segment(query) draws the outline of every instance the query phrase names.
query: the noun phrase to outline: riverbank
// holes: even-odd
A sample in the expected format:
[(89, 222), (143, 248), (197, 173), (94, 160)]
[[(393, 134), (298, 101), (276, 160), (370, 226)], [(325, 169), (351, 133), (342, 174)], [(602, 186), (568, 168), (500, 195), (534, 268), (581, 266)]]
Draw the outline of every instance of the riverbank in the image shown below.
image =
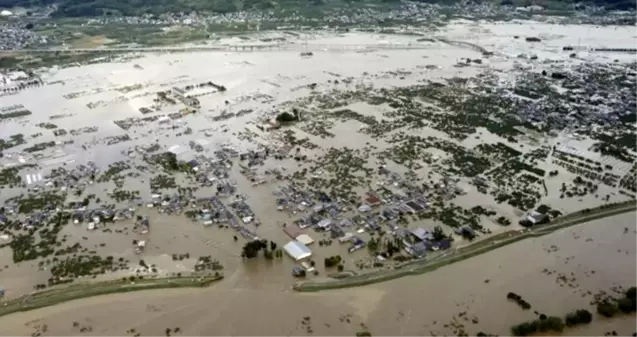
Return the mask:
[(336, 280), (322, 281), (301, 281), (294, 285), (293, 289), (300, 292), (312, 292), (324, 290), (354, 287), (383, 282), (406, 276), (421, 274), (432, 271), (444, 266), (476, 256), (525, 239), (547, 235), (561, 229), (599, 219), (637, 210), (634, 200), (612, 205), (606, 205), (591, 209), (587, 209), (567, 215), (548, 225), (525, 231), (511, 231), (499, 234), (471, 245), (459, 248), (447, 255), (438, 258), (434, 261), (429, 260), (412, 262), (397, 266), (392, 270), (375, 272), (352, 276)]
[(102, 295), (155, 289), (172, 288), (199, 287), (206, 287), (215, 282), (223, 279), (223, 275), (216, 275), (212, 276), (188, 277), (155, 278), (130, 280), (129, 278), (125, 279), (101, 282), (76, 284), (65, 287), (56, 288), (30, 294), (5, 302), (0, 303), (0, 316), (41, 308), (58, 304), (64, 302), (84, 298)]

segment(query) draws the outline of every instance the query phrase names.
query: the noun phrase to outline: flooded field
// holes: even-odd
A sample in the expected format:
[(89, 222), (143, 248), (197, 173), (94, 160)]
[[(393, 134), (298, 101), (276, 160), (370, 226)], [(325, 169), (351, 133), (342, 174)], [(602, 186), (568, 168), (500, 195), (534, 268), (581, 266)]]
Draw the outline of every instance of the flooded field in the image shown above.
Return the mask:
[[(455, 21), (438, 30), (404, 34), (311, 32), (301, 35), (270, 31), (213, 42), (234, 45), (283, 41), (299, 50), (239, 52), (205, 52), (128, 55), (89, 64), (13, 73), (0, 95), (0, 286), (7, 300), (59, 284), (139, 277), (184, 276), (199, 272), (222, 273), (225, 280), (207, 290), (153, 291), (80, 300), (0, 319), (0, 333), (27, 334), (47, 326), (49, 334), (162, 334), (168, 328), (187, 334), (325, 334), (351, 335), (368, 328), (375, 335), (475, 334), (479, 331), (507, 335), (510, 325), (544, 314), (559, 315), (588, 306), (597, 292), (635, 285), (635, 214), (612, 217), (537, 239), (518, 243), (428, 274), (355, 289), (307, 294), (291, 292), (299, 266), (313, 280), (385, 269), (406, 261), (433, 258), (496, 234), (541, 225), (572, 212), (633, 200), (637, 191), (634, 138), (629, 105), (634, 101), (636, 65), (632, 54), (595, 52), (594, 48), (629, 47), (635, 37), (630, 28), (539, 24), (525, 21), (502, 23)], [(615, 330), (627, 335), (631, 319), (597, 320), (585, 330), (568, 329), (567, 334), (595, 334)], [(282, 251), (283, 245), (304, 241), (312, 256), (295, 260)], [(524, 311), (505, 298), (508, 292), (520, 293), (534, 308)]]
[[(165, 290), (107, 296), (74, 301), (30, 312), (0, 318), (0, 334), (30, 334), (47, 326), (48, 335), (76, 334), (102, 335), (124, 334), (132, 329), (144, 335), (160, 335), (167, 329), (179, 328), (184, 335), (258, 335), (303, 335), (312, 333), (316, 335), (353, 335), (366, 327), (374, 335), (434, 335), (482, 332), (501, 335), (509, 334), (509, 326), (538, 317), (533, 313), (562, 316), (576, 309), (586, 308), (594, 312), (593, 297), (601, 291), (613, 294), (614, 287), (627, 287), (636, 283), (634, 214), (626, 214), (581, 225), (537, 239), (523, 241), (443, 268), (435, 272), (360, 288), (314, 293), (295, 293), (279, 285), (281, 280), (247, 270), (238, 273), (205, 290)], [(634, 316), (606, 319), (595, 316), (593, 323), (586, 327), (566, 330), (565, 335), (600, 335), (615, 330), (620, 336), (634, 333)], [(532, 305), (532, 310), (523, 310), (506, 298), (507, 292), (516, 292)]]

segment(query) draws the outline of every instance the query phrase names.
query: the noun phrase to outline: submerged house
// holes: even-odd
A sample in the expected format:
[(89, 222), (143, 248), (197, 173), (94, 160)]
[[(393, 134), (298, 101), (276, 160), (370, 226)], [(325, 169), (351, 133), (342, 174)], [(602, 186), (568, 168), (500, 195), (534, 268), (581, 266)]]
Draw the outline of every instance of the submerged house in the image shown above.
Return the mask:
[(323, 230), (328, 231), (330, 228), (332, 224), (332, 221), (329, 219), (323, 219), (318, 222), (317, 227)]

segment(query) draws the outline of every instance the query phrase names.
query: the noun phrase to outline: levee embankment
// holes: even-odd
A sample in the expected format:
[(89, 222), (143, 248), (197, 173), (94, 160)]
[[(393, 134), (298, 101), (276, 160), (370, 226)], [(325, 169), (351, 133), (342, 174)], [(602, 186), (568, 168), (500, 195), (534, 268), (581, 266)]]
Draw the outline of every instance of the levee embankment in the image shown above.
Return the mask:
[(214, 282), (222, 279), (223, 275), (216, 275), (212, 276), (175, 277), (169, 278), (156, 278), (138, 279), (131, 281), (128, 279), (99, 282), (89, 282), (60, 287), (33, 293), (11, 300), (0, 303), (0, 316), (7, 315), (13, 313), (31, 310), (54, 305), (64, 302), (83, 298), (109, 294), (129, 292), (154, 289), (204, 287), (208, 286)]

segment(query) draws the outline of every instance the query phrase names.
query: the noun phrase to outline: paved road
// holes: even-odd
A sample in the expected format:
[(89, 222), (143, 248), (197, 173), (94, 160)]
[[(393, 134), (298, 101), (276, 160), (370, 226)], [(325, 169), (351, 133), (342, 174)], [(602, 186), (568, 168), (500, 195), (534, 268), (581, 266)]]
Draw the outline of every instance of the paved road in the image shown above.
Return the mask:
[(270, 45), (216, 45), (194, 46), (166, 47), (133, 47), (127, 48), (123, 47), (107, 48), (70, 48), (64, 49), (60, 48), (40, 49), (22, 49), (18, 50), (2, 51), (4, 53), (74, 53), (97, 52), (110, 53), (133, 52), (220, 52), (228, 51), (239, 52), (274, 51), (292, 51), (305, 52), (326, 51), (330, 52), (347, 51), (399, 50), (409, 50), (430, 49), (432, 46), (413, 44), (322, 44), (272, 44)]

